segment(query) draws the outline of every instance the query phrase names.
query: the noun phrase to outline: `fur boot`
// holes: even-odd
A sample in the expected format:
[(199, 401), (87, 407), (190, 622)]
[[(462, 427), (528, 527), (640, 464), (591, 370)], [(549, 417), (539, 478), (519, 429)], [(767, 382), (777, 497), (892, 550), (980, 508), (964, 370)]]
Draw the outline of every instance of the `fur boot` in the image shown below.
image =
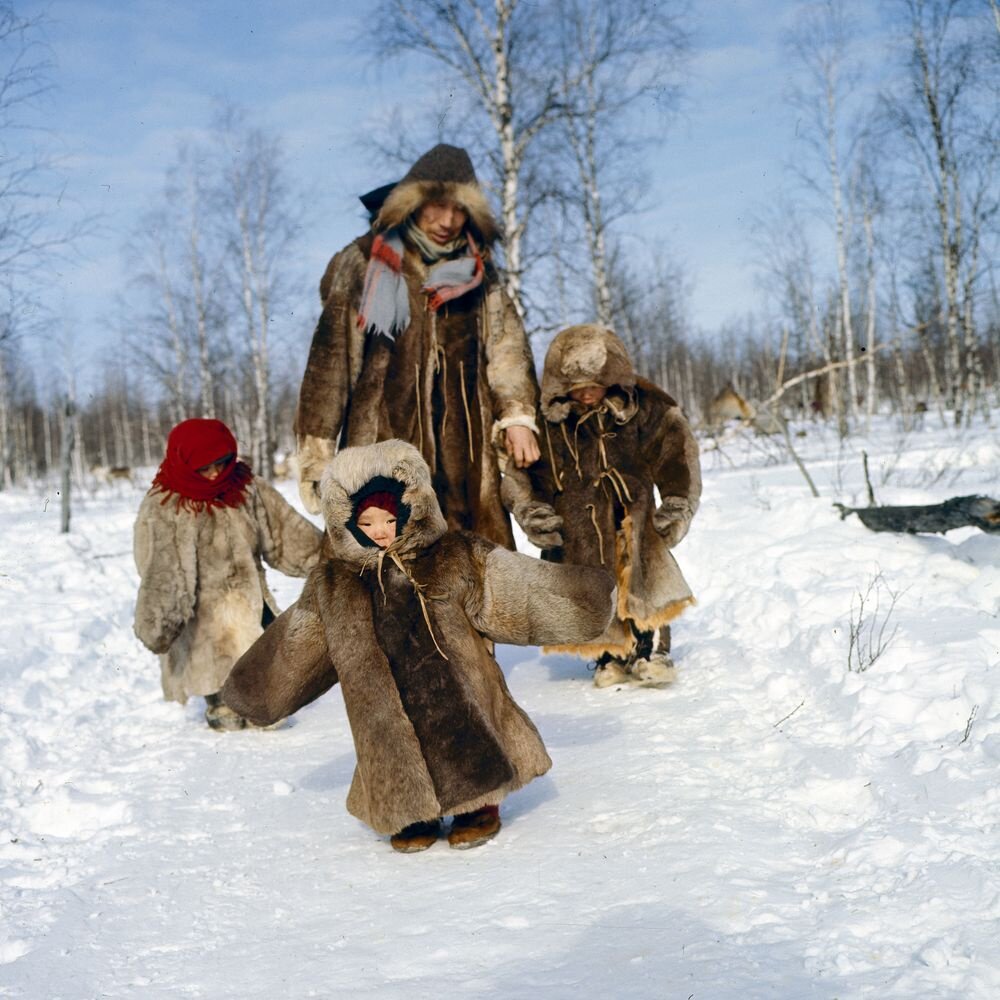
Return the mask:
[(501, 827), (498, 805), (483, 807), (475, 811), (455, 816), (448, 837), (448, 843), (452, 848), (465, 849), (480, 846), (497, 835)]
[(401, 853), (416, 853), (429, 849), (439, 838), (441, 834), (441, 828), (440, 819), (430, 821), (420, 821), (409, 825), (390, 838), (390, 843), (394, 850)]

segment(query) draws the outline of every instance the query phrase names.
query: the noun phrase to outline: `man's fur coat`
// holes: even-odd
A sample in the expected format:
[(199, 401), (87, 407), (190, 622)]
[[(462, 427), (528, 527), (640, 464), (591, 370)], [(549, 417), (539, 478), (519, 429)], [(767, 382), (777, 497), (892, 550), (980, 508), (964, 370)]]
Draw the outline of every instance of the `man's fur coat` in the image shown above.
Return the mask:
[(245, 502), (238, 507), (215, 507), (198, 513), (176, 505), (176, 496), (150, 491), (142, 501), (134, 528), (134, 557), (141, 581), (135, 611), (134, 632), (151, 651), (160, 654), (164, 698), (184, 703), (189, 696), (217, 693), (236, 660), (261, 633), (263, 622), (271, 620), (279, 611), (267, 587), (261, 559), (287, 575), (304, 577), (319, 559), (324, 534), (294, 510), (269, 483), (256, 478), (247, 486)]
[[(348, 811), (380, 833), (393, 834), (410, 824), (498, 803), (509, 793), (548, 770), (551, 763), (535, 726), (512, 698), (488, 642), (536, 644), (583, 640), (602, 633), (612, 613), (613, 580), (602, 570), (557, 566), (518, 554), (472, 533), (448, 530), (432, 487), (429, 468), (414, 447), (394, 439), (366, 447), (345, 449), (327, 467), (321, 493), (328, 540), (325, 560), (312, 571), (299, 598), (236, 664), (222, 691), (223, 702), (256, 724), (267, 725), (289, 715), (340, 681), (358, 760), (347, 801)], [(376, 476), (402, 483), (401, 502), (410, 509), (401, 532), (386, 550), (361, 544), (352, 530), (356, 495)]]
[[(546, 357), (542, 381), (542, 459), (526, 470), (508, 469), (504, 479), (504, 501), (520, 522), (539, 503), (551, 505), (562, 518), (562, 545), (543, 551), (545, 560), (605, 567), (614, 573), (618, 583), (617, 616), (602, 637), (560, 648), (590, 658), (605, 653), (623, 657), (632, 653), (636, 639), (628, 623), (645, 632), (666, 624), (693, 602), (692, 594), (670, 550), (683, 536), (700, 500), (701, 478), (697, 444), (677, 403), (661, 389), (636, 375), (624, 346), (613, 332), (596, 324), (567, 328), (553, 340)], [(569, 398), (570, 390), (591, 384), (607, 389), (602, 405), (590, 410)], [(653, 490), (656, 485), (663, 503), (657, 511)]]
[[(394, 437), (417, 446), (432, 471), (433, 483), (449, 528), (473, 530), (512, 549), (513, 541), (509, 520), (499, 497), (499, 466), (494, 445), (507, 427), (518, 425), (534, 429), (538, 390), (531, 353), (523, 326), (489, 259), (489, 248), (498, 232), (486, 198), (473, 177), (456, 179), (406, 179), (395, 187), (382, 206), (372, 232), (357, 239), (332, 259), (320, 284), (322, 313), (315, 331), (301, 388), (295, 422), (303, 500), (318, 512), (313, 485), (338, 446), (364, 445)], [(429, 271), (420, 254), (407, 245), (403, 257), (403, 273), (409, 300), (410, 325), (391, 342), (384, 337), (367, 335), (358, 326), (358, 311), (375, 233), (402, 226), (427, 200), (452, 199), (468, 211), (470, 229), (484, 251), (485, 275), (481, 286), (432, 313), (423, 290)], [(411, 169), (411, 174), (438, 149), (465, 154), (450, 147), (436, 147)]]

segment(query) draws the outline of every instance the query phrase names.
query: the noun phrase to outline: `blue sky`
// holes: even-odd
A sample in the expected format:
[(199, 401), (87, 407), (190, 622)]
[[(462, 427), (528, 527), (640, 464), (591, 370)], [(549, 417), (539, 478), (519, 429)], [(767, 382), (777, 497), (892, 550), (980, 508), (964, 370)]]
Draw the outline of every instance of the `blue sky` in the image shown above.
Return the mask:
[[(355, 41), (357, 5), (303, 2), (204, 2), (144, 0), (54, 0), (45, 4), (18, 4), (23, 13), (46, 11), (51, 21), (48, 37), (56, 65), (49, 123), (66, 158), (68, 211), (100, 212), (103, 232), (86, 243), (58, 277), (59, 310), (79, 327), (87, 344), (100, 346), (108, 341), (107, 322), (123, 278), (121, 249), (141, 214), (155, 202), (179, 138), (205, 130), (219, 97), (244, 105), (256, 122), (283, 135), (291, 182), (309, 199), (310, 212), (302, 246), (303, 299), (292, 322), (301, 324), (306, 343), (318, 305), (315, 288), (329, 255), (360, 232), (356, 195), (388, 178), (357, 141), (364, 125), (425, 82), (376, 65)], [(692, 283), (691, 318), (695, 326), (709, 331), (762, 305), (753, 267), (752, 220), (790, 181), (784, 167), (795, 155), (793, 114), (784, 99), (788, 72), (780, 41), (799, 4), (791, 0), (694, 0), (691, 15), (693, 57), (683, 116), (672, 123), (652, 157), (650, 208), (631, 223), (642, 239), (682, 260)]]

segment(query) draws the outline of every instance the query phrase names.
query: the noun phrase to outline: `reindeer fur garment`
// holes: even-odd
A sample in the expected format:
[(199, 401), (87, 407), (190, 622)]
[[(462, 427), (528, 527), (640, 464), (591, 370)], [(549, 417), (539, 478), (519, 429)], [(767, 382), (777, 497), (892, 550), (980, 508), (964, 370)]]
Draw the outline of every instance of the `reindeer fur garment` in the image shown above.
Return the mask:
[[(515, 553), (472, 533), (448, 530), (432, 488), (428, 466), (411, 444), (392, 440), (365, 447), (344, 449), (329, 465), (321, 487), (328, 539), (325, 561), (312, 572), (298, 602), (285, 612), (236, 664), (221, 693), (226, 704), (258, 724), (271, 724), (317, 697), (339, 680), (355, 744), (357, 765), (347, 801), (348, 811), (381, 833), (395, 833), (411, 823), (499, 803), (507, 794), (547, 771), (551, 763), (535, 727), (513, 700), (487, 641), (529, 645), (584, 640), (602, 633), (612, 613), (612, 579), (600, 570), (556, 566)], [(362, 546), (346, 526), (353, 516), (353, 496), (376, 476), (401, 482), (409, 514), (401, 533), (387, 550)]]
[(468, 210), (470, 225), (485, 255), (485, 277), (481, 286), (432, 313), (424, 288), (429, 269), (415, 249), (406, 246), (401, 266), (409, 300), (410, 325), (391, 342), (386, 337), (367, 335), (358, 326), (358, 311), (374, 234), (362, 236), (332, 258), (320, 285), (323, 309), (314, 335), (301, 388), (295, 422), (301, 479), (315, 482), (337, 448), (396, 438), (415, 444), (427, 462), (449, 528), (473, 530), (513, 549), (510, 523), (499, 497), (499, 469), (494, 444), (507, 427), (518, 425), (534, 428), (538, 391), (530, 349), (522, 325), (489, 260), (489, 245), (497, 233), (483, 193), (473, 184), (410, 180), (397, 185), (386, 201), (375, 226), (381, 231), (399, 225), (429, 199), (454, 198)]
[(134, 556), (141, 580), (135, 611), (134, 632), (151, 651), (160, 654), (162, 687), (165, 698), (183, 703), (191, 696), (218, 692), (234, 663), (262, 632), (262, 619), (279, 613), (267, 586), (261, 559), (287, 575), (304, 577), (318, 561), (324, 535), (294, 510), (272, 486), (256, 478), (247, 486), (245, 502), (237, 507), (220, 507), (198, 512), (176, 506), (176, 496), (150, 491), (142, 501), (134, 529)]
[[(636, 642), (627, 621), (646, 631), (670, 622), (694, 600), (668, 544), (654, 529), (654, 483), (663, 502), (689, 522), (697, 508), (702, 488), (697, 443), (678, 404), (658, 387), (636, 375), (623, 344), (611, 330), (595, 325), (581, 325), (563, 330), (552, 342), (546, 357), (542, 381), (542, 460), (526, 470), (508, 469), (504, 479), (504, 498), (509, 510), (527, 499), (549, 503), (563, 519), (563, 547), (544, 552), (543, 559), (603, 567), (615, 574), (618, 586), (617, 617), (604, 635), (592, 641), (558, 648), (590, 658), (605, 652), (627, 656)], [(591, 383), (607, 389), (603, 405), (590, 412), (568, 396), (572, 389)]]

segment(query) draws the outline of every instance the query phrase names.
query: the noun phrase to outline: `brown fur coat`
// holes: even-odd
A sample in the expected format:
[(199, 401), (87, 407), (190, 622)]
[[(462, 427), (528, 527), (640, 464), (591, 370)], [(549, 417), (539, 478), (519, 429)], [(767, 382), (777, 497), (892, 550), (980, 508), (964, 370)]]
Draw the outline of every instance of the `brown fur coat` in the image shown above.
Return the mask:
[(162, 687), (165, 698), (185, 703), (189, 696), (213, 694), (220, 689), (233, 664), (261, 633), (264, 618), (270, 619), (279, 612), (267, 587), (261, 559), (290, 576), (305, 576), (319, 559), (323, 534), (293, 509), (269, 483), (254, 478), (241, 507), (213, 508), (210, 513), (179, 509), (160, 492), (149, 492), (141, 503), (134, 529), (134, 556), (140, 579), (134, 624), (135, 634), (151, 651), (160, 654)]
[[(530, 503), (549, 503), (562, 518), (562, 546), (544, 551), (543, 558), (554, 561), (604, 567), (615, 573), (618, 585), (617, 616), (601, 638), (560, 648), (590, 658), (605, 652), (626, 656), (636, 643), (627, 621), (646, 631), (672, 621), (694, 598), (669, 548), (683, 537), (700, 500), (701, 478), (697, 444), (677, 403), (657, 386), (636, 376), (623, 344), (610, 330), (592, 324), (565, 329), (554, 339), (547, 354), (542, 382), (542, 460), (526, 471), (509, 468), (504, 480), (504, 500), (516, 516)], [(571, 389), (588, 384), (602, 385), (607, 391), (603, 405), (591, 412), (569, 398)], [(658, 488), (664, 509), (658, 515), (652, 489)], [(655, 523), (673, 520), (663, 538)]]
[[(301, 388), (295, 422), (303, 500), (318, 511), (313, 488), (337, 448), (397, 438), (416, 445), (432, 470), (433, 483), (449, 528), (473, 530), (512, 549), (510, 523), (499, 497), (500, 474), (495, 445), (505, 428), (518, 425), (534, 428), (538, 389), (530, 350), (523, 327), (488, 258), (483, 286), (431, 313), (427, 309), (427, 295), (421, 290), (428, 273), (420, 254), (407, 247), (402, 266), (409, 296), (410, 326), (392, 342), (381, 336), (366, 337), (356, 322), (373, 237), (371, 233), (354, 241), (331, 260), (320, 286), (323, 309), (314, 335)], [(383, 230), (400, 224), (429, 197), (455, 197), (467, 208), (472, 226), (488, 243), (497, 231), (485, 199), (476, 185), (409, 182), (397, 185), (383, 207), (376, 226)]]
[[(236, 664), (221, 693), (225, 703), (257, 724), (269, 724), (292, 713), (340, 680), (358, 760), (347, 802), (348, 811), (381, 833), (395, 833), (411, 823), (499, 803), (507, 794), (547, 771), (551, 763), (534, 725), (513, 700), (488, 642), (539, 644), (589, 638), (603, 631), (612, 612), (612, 579), (603, 571), (551, 565), (513, 552), (472, 533), (448, 530), (431, 485), (429, 468), (412, 445), (392, 440), (363, 448), (344, 449), (330, 464), (321, 487), (328, 536), (327, 559), (311, 573), (301, 596)], [(346, 526), (352, 517), (352, 497), (377, 475), (403, 483), (402, 502), (411, 509), (402, 531), (387, 551), (361, 545)]]

